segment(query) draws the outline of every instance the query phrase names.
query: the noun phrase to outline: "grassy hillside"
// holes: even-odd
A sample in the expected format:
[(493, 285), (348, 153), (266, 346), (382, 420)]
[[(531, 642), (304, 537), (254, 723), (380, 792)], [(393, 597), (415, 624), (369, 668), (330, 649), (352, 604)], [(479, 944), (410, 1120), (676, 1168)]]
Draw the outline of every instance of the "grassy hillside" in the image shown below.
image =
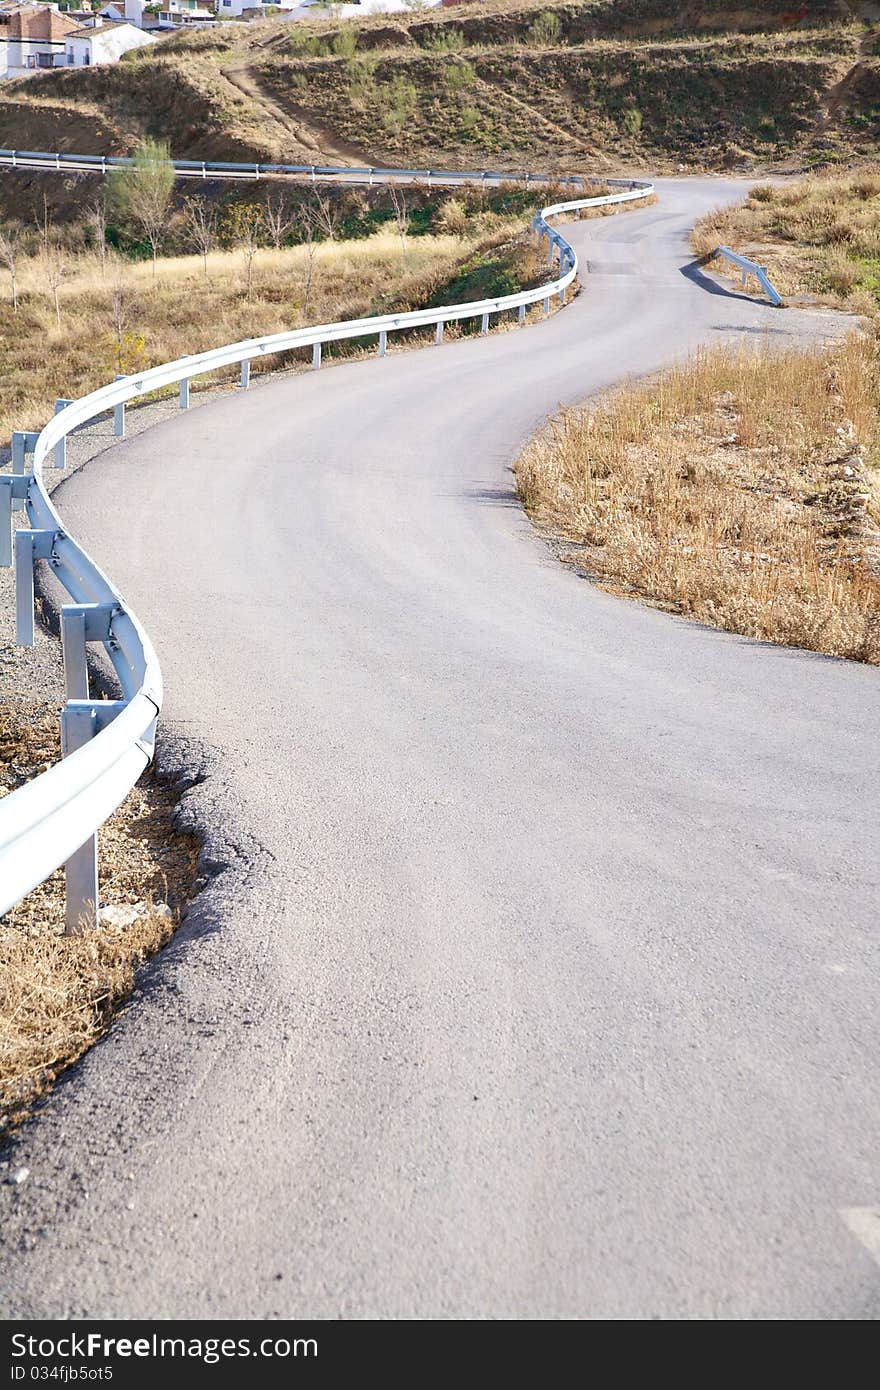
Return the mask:
[(490, 2), (436, 13), (372, 17), (357, 25), (326, 21), (231, 26), (179, 36), (128, 55), (118, 67), (56, 72), (4, 86), (0, 98), (0, 135), (6, 144), (125, 152), (142, 134), (165, 136), (180, 156), (302, 160), (329, 159), (544, 167), (634, 165), (668, 166), (811, 165), (873, 152), (880, 127), (880, 51), (876, 31), (858, 19), (859, 5), (848, 0), (768, 0), (732, 6), (709, 0), (584, 0), (544, 5)]

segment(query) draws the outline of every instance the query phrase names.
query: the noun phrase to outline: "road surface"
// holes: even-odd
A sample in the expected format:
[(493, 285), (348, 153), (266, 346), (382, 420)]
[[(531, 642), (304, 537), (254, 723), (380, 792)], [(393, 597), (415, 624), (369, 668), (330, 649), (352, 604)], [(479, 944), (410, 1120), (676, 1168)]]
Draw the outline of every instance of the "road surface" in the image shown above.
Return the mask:
[(880, 1314), (880, 1266), (870, 1248), (880, 1193), (877, 914), (880, 686), (877, 671), (719, 633), (599, 592), (556, 563), (515, 504), (510, 466), (522, 441), (553, 408), (706, 342), (822, 336), (821, 318), (748, 301), (688, 272), (687, 228), (741, 185), (699, 180), (663, 183), (657, 206), (573, 226), (572, 240), (593, 271), (573, 306), (533, 328), (276, 381), (177, 417), (107, 452), (62, 487), (61, 514), (134, 605), (157, 646), (167, 685), (165, 758), (206, 774), (186, 800), (210, 828), (215, 877), (174, 944), (148, 972), (139, 1000), (62, 1086), (13, 1154), (32, 1174), (20, 1188), (2, 1187), (5, 1315), (158, 1317), (865, 1318)]

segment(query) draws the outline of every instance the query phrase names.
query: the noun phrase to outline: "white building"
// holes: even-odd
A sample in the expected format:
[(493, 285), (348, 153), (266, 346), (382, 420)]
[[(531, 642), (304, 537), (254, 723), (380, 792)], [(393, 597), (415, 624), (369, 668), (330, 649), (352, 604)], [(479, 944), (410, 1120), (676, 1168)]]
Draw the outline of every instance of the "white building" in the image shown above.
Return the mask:
[(68, 33), (65, 39), (67, 66), (91, 66), (116, 63), (125, 52), (155, 42), (154, 37), (126, 21), (105, 21), (99, 14), (91, 24), (80, 26), (78, 33)]
[(0, 79), (34, 75), (41, 71), (66, 65), (65, 43), (69, 34), (78, 30), (77, 22), (59, 13), (56, 5), (28, 3), (11, 3), (7, 0), (0, 0)]
[[(216, 14), (225, 18), (240, 17), (247, 10), (252, 14), (256, 14), (262, 9), (257, 0), (216, 0)], [(286, 12), (295, 9), (301, 4), (301, 0), (271, 0), (271, 3)]]
[(214, 10), (196, 0), (164, 0), (160, 13), (160, 18), (163, 23), (178, 26), (190, 24), (203, 24), (209, 21), (213, 23), (216, 19)]

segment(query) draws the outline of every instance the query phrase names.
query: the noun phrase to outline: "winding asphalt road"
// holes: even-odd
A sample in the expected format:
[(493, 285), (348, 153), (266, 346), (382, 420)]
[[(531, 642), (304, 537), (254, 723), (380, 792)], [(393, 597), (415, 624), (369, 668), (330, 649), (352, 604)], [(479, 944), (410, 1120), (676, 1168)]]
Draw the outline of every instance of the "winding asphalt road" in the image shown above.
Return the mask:
[(687, 230), (697, 216), (743, 187), (710, 180), (662, 183), (658, 205), (571, 228), (593, 272), (573, 306), (534, 328), (276, 381), (177, 417), (105, 453), (62, 488), (61, 513), (129, 597), (156, 642), (167, 682), (166, 759), (206, 774), (185, 802), (211, 829), (212, 881), (176, 942), (148, 972), (138, 1002), (61, 1086), (14, 1151), (31, 1178), (2, 1192), (6, 1316), (641, 1317), (865, 1318), (880, 1315), (880, 1241), (870, 1253), (880, 1197), (880, 980), (877, 945), (880, 682), (876, 671), (717, 633), (599, 592), (556, 563), (515, 505), (510, 465), (522, 441), (552, 409), (699, 344), (766, 333), (781, 341), (824, 333), (828, 321), (747, 301), (688, 271)]

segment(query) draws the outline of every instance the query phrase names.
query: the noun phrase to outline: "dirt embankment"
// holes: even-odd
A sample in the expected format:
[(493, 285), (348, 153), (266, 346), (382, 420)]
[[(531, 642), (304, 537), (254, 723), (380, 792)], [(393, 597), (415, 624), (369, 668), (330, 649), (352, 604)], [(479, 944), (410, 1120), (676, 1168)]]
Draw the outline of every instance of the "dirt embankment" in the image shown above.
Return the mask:
[(305, 162), (488, 163), (510, 168), (531, 164), (557, 172), (563, 165), (748, 168), (824, 163), (870, 155), (880, 132), (880, 66), (875, 33), (854, 22), (849, 0), (774, 0), (731, 7), (712, 0), (595, 0), (544, 6), (489, 2), (426, 15), (380, 17), (345, 26), (331, 20), (237, 26), (174, 36), (111, 67), (65, 70), (6, 85), (0, 97), (0, 121), (6, 144), (96, 152), (127, 149), (142, 135), (168, 139), (179, 157)]

